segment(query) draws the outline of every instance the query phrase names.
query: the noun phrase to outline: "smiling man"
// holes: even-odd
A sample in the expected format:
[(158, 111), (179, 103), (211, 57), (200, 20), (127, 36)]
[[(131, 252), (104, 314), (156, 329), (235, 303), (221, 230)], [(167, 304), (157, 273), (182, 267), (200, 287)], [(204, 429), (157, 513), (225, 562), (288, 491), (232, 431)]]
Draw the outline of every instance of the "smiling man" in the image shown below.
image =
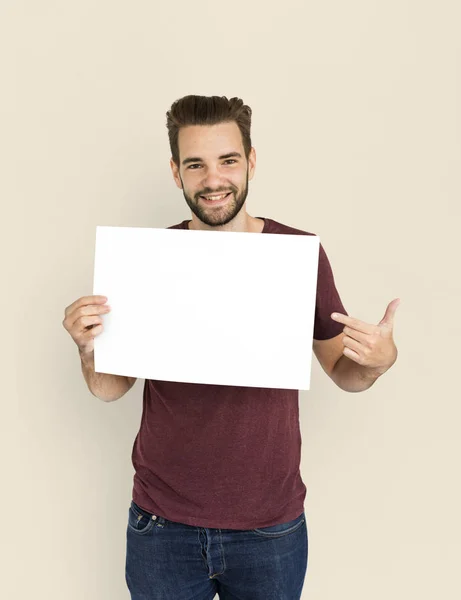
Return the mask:
[(181, 148), (181, 160), (177, 163), (172, 157), (170, 163), (176, 184), (183, 190), (184, 197), (192, 213), (192, 221), (188, 229), (207, 229), (233, 231), (262, 232), (264, 220), (254, 218), (247, 214), (245, 206), (248, 193), (248, 182), (253, 178), (256, 162), (255, 148), (250, 148), (247, 156), (243, 147), (241, 132), (236, 122), (232, 121), (207, 126), (193, 125), (182, 127), (178, 132), (178, 144)]
[[(301, 438), (299, 424), (298, 390), (237, 387), (145, 380), (142, 419), (131, 457), (135, 471), (132, 502), (128, 510), (126, 580), (133, 600), (212, 600), (217, 593), (220, 599), (259, 600), (299, 600), (306, 574), (308, 549), (306, 516), (304, 509), (306, 489), (300, 474)], [(250, 137), (251, 109), (238, 98), (187, 96), (176, 101), (167, 114), (173, 179), (182, 192), (193, 217), (169, 228), (273, 234), (316, 235), (283, 224), (267, 217), (251, 217), (246, 210), (249, 182), (255, 174), (256, 156)], [(323, 369), (338, 387), (351, 393), (366, 390), (395, 363), (398, 354), (392, 337), (394, 316), (399, 300), (392, 300), (378, 325), (368, 324), (347, 315), (335, 285), (333, 274), (324, 248), (320, 244), (313, 349)], [(103, 315), (109, 311), (106, 297), (82, 297), (66, 309), (63, 324), (78, 345), (84, 377), (92, 394), (106, 401), (117, 400), (131, 388), (137, 379), (94, 372), (94, 337), (102, 332)], [(242, 331), (242, 336), (255, 336), (261, 327), (271, 330), (271, 322), (256, 322), (252, 331)], [(228, 311), (223, 310), (223, 322), (217, 326), (239, 328)], [(200, 335), (186, 330), (183, 335)]]

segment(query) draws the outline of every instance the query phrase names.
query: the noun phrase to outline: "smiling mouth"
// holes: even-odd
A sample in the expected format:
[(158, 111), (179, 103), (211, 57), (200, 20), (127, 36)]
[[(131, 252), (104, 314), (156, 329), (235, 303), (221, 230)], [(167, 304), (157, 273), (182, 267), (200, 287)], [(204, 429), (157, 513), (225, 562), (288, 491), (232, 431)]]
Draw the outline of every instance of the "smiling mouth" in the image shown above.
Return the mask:
[(232, 192), (229, 192), (223, 196), (222, 194), (215, 197), (219, 199), (210, 199), (204, 196), (200, 196), (200, 197), (206, 204), (211, 205), (216, 205), (221, 204), (226, 202), (230, 196), (231, 196)]

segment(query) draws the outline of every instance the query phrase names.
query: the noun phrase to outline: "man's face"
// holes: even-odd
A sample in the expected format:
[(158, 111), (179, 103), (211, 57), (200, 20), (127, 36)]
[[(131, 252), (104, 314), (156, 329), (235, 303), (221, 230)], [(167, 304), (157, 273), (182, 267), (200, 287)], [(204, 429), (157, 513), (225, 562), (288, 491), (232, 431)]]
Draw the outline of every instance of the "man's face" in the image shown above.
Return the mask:
[[(180, 129), (178, 139), (180, 163), (179, 168), (171, 159), (170, 163), (176, 183), (183, 191), (184, 197), (191, 210), (199, 220), (209, 226), (220, 226), (231, 222), (244, 206), (248, 192), (248, 181), (252, 179), (255, 167), (255, 151), (252, 147), (247, 163), (240, 131), (235, 121), (209, 126), (189, 126)], [(221, 196), (226, 194), (226, 198), (215, 200), (207, 200), (204, 196)]]

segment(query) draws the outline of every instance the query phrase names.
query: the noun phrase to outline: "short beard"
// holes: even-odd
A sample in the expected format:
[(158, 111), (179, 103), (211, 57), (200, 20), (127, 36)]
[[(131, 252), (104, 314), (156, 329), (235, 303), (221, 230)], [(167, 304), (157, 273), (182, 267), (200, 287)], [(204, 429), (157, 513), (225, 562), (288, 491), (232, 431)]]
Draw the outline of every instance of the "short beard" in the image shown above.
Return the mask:
[(247, 169), (245, 186), (241, 193), (237, 195), (238, 190), (234, 186), (230, 186), (232, 195), (233, 196), (223, 208), (222, 211), (219, 209), (208, 212), (205, 207), (199, 204), (199, 194), (196, 201), (186, 194), (183, 181), (179, 174), (181, 181), (183, 194), (187, 204), (194, 215), (204, 224), (211, 227), (217, 227), (225, 225), (231, 221), (239, 214), (245, 203), (247, 198), (249, 185), (248, 174), (248, 167)]

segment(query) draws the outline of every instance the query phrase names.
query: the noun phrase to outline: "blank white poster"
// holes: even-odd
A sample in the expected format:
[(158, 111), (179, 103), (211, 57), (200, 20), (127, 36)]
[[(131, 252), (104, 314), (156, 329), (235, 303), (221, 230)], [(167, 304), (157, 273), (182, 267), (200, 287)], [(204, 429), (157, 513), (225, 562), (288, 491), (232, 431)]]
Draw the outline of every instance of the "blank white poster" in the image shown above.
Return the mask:
[(97, 226), (93, 294), (107, 296), (111, 311), (103, 317), (103, 332), (95, 338), (95, 371), (147, 379), (201, 384), (307, 390), (310, 386), (313, 336), (320, 240), (318, 236), (151, 228)]

